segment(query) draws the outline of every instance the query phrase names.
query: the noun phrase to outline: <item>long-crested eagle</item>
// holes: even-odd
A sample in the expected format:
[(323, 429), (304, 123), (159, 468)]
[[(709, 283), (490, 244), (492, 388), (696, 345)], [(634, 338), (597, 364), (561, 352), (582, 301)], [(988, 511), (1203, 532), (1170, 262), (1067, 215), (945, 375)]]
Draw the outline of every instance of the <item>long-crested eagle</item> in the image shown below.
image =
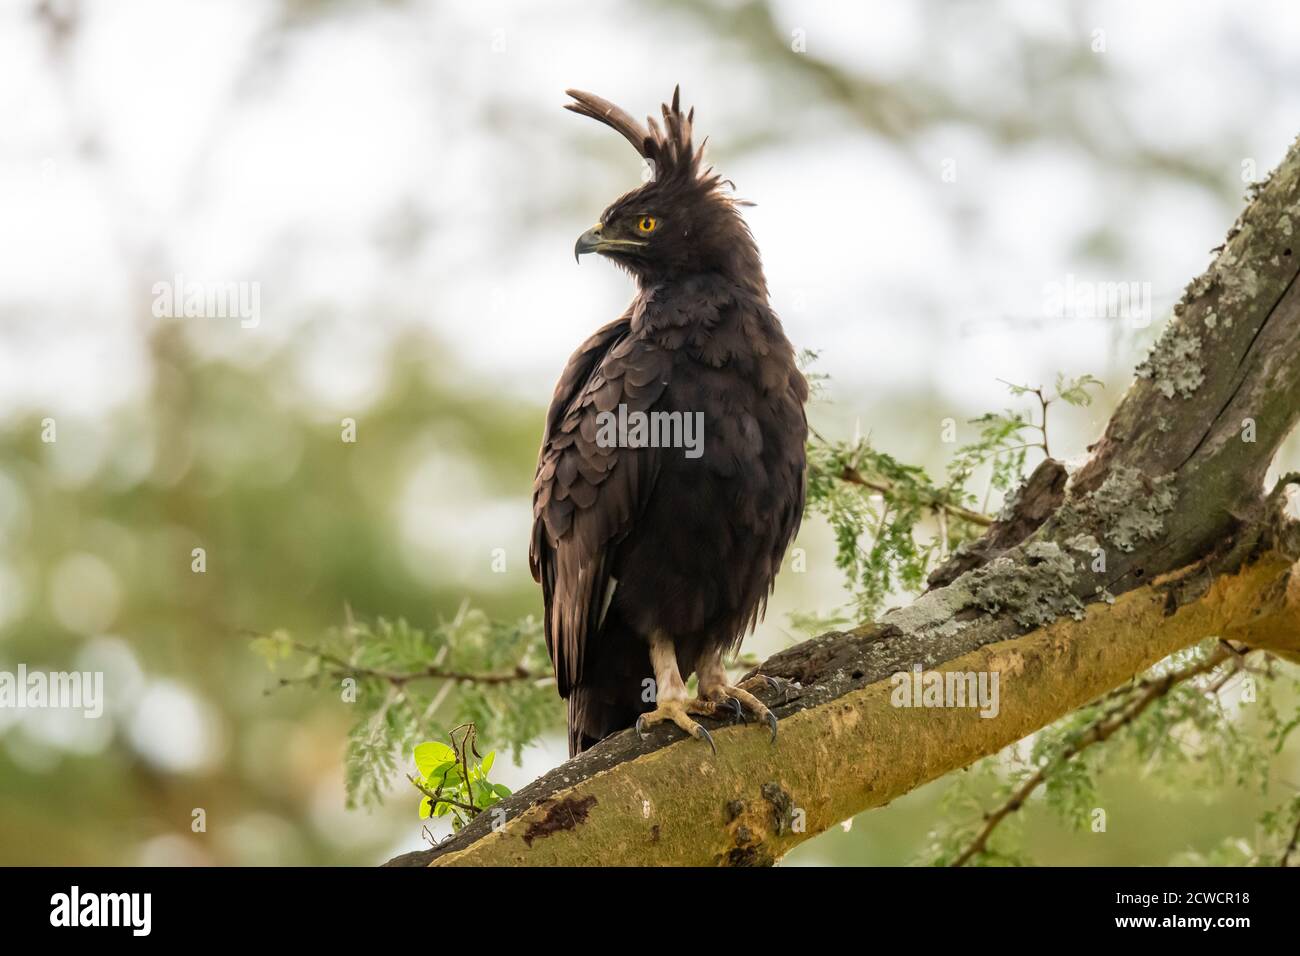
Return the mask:
[[(560, 378), (547, 417), (534, 486), (530, 566), (545, 595), (544, 632), (561, 697), (567, 699), (570, 755), (635, 722), (638, 732), (667, 720), (713, 746), (712, 736), (691, 717), (754, 714), (776, 733), (776, 718), (752, 692), (757, 680), (732, 687), (722, 664), (762, 616), (785, 550), (799, 527), (804, 503), (807, 384), (769, 299), (756, 242), (720, 178), (692, 145), (693, 112), (681, 113), (679, 89), (662, 109), (663, 127), (650, 117), (645, 126), (603, 98), (570, 89), (567, 109), (598, 120), (622, 134), (651, 166), (652, 179), (613, 202), (577, 242), (574, 255), (599, 252), (633, 275), (638, 292), (622, 316), (598, 330), (574, 352)], [(689, 700), (685, 679), (698, 673), (698, 697)]]

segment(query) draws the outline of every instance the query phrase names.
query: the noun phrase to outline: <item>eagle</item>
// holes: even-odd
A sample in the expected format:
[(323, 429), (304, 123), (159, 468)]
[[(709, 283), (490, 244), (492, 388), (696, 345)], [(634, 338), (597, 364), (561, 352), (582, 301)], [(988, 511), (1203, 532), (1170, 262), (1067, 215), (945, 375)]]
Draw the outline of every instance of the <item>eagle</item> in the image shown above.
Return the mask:
[[(623, 315), (595, 331), (568, 360), (549, 405), (534, 483), (530, 568), (544, 595), (544, 636), (561, 697), (567, 700), (569, 752), (574, 756), (616, 731), (635, 725), (638, 734), (667, 721), (717, 750), (711, 735), (694, 717), (756, 718), (777, 732), (776, 718), (753, 693), (767, 678), (757, 677), (733, 687), (722, 664), (762, 618), (787, 546), (799, 528), (804, 506), (807, 383), (770, 300), (756, 242), (722, 179), (692, 144), (693, 111), (682, 114), (679, 86), (662, 109), (662, 126), (651, 116), (644, 127), (623, 110), (594, 94), (568, 89), (567, 109), (606, 124), (625, 138), (650, 167), (652, 178), (614, 201), (576, 242), (575, 257), (596, 252), (632, 275), (637, 292)], [(698, 695), (691, 699), (685, 681), (698, 674)]]

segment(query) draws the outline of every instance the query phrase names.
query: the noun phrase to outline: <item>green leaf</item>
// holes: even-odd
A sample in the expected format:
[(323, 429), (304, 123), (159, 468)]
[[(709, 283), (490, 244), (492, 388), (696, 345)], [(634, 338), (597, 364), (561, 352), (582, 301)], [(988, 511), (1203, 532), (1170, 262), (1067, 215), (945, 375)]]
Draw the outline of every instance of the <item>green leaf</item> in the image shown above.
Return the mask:
[(451, 765), (449, 769), (440, 771), (436, 774), (430, 776), (428, 783), (431, 787), (452, 790), (460, 789), (463, 782), (460, 769), (455, 765)]
[(1091, 404), (1092, 396), (1087, 390), (1093, 387), (1104, 388), (1104, 384), (1099, 380), (1090, 374), (1085, 374), (1076, 378), (1068, 379), (1062, 374), (1057, 374), (1056, 387), (1059, 398), (1072, 405), (1083, 407)]
[(271, 634), (254, 638), (250, 643), (252, 651), (262, 657), (269, 669), (274, 670), (279, 662), (289, 657), (292, 651), (291, 639), (286, 631), (279, 629)]
[(434, 787), (445, 786), (450, 773), (457, 768), (457, 764), (453, 761), (445, 761), (430, 770), (425, 776), (425, 784)]
[(422, 775), (427, 777), (433, 769), (443, 763), (450, 761), (455, 762), (455, 754), (451, 747), (437, 742), (425, 742), (416, 746), (414, 750), (414, 758), (417, 768)]

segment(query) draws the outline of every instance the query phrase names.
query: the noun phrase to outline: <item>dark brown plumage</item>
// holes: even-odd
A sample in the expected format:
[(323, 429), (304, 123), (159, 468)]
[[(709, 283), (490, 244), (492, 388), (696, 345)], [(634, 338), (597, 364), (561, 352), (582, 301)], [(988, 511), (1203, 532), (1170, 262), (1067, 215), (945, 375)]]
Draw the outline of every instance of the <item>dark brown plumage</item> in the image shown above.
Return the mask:
[[(663, 110), (663, 128), (650, 119), (644, 128), (615, 106), (591, 94), (571, 90), (569, 109), (604, 122), (622, 134), (654, 167), (654, 179), (616, 200), (579, 242), (576, 252), (598, 251), (632, 273), (639, 291), (625, 314), (597, 331), (573, 354), (558, 383), (546, 422), (535, 482), (530, 567), (544, 590), (546, 638), (561, 695), (568, 700), (570, 753), (580, 752), (649, 711), (647, 723), (670, 720), (698, 736), (709, 736), (684, 714), (711, 714), (737, 702), (771, 717), (746, 690), (728, 687), (720, 663), (761, 616), (788, 543), (799, 527), (804, 500), (807, 385), (768, 298), (757, 247), (736, 206), (691, 143), (693, 114), (681, 114), (678, 92)], [(630, 412), (702, 413), (703, 443), (697, 458), (683, 448), (612, 446), (600, 426), (623, 405)], [(683, 678), (700, 672), (700, 699), (686, 702)]]

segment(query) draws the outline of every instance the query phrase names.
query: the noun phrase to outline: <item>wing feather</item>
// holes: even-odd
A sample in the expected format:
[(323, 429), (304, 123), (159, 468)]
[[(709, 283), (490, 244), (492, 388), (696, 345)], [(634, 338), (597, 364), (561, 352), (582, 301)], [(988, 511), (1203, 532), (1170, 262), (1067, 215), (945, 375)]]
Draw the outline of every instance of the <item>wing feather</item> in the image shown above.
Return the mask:
[(664, 392), (672, 357), (651, 343), (631, 338), (630, 313), (599, 330), (574, 353), (561, 377), (549, 411), (534, 486), (534, 524), (529, 558), (533, 576), (542, 584), (545, 608), (544, 633), (562, 698), (579, 683), (608, 608), (620, 544), (628, 537), (652, 490), (659, 465), (657, 448), (602, 447), (598, 440), (597, 415), (626, 404), (629, 412), (648, 411)]

